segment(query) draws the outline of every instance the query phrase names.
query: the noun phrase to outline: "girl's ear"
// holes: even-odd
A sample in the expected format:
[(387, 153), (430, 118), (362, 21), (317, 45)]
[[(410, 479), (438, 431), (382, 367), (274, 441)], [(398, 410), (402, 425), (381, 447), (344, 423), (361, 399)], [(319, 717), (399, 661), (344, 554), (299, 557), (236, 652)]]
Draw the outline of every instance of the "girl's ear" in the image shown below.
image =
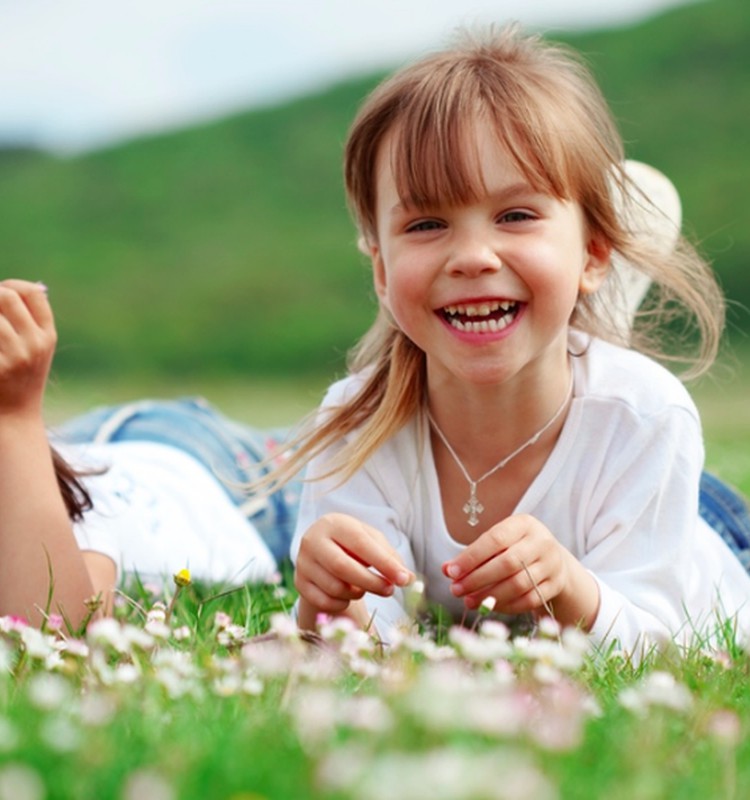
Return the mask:
[(588, 244), (587, 250), (588, 256), (581, 275), (579, 286), (579, 293), (585, 295), (591, 294), (598, 290), (604, 281), (610, 269), (612, 248), (609, 242), (600, 236), (592, 236)]
[(366, 243), (367, 253), (370, 257), (372, 265), (374, 287), (378, 298), (381, 304), (386, 304), (387, 286), (386, 272), (381, 252), (377, 244), (373, 243)]

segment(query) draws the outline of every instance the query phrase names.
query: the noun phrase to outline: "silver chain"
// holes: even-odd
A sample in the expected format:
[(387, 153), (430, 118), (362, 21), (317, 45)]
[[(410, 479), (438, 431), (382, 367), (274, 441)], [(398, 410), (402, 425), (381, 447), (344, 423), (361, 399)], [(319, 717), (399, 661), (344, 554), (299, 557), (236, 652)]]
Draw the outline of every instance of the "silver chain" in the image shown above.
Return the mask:
[(462, 509), (468, 516), (467, 523), (473, 527), (477, 525), (479, 521), (478, 515), (484, 511), (484, 507), (478, 500), (476, 492), (477, 486), (487, 478), (504, 467), (514, 458), (527, 448), (537, 442), (541, 437), (555, 422), (563, 412), (573, 393), (573, 379), (571, 374), (570, 386), (562, 403), (551, 418), (531, 437), (476, 480), (472, 479), (461, 460), (432, 416), (428, 408), (427, 415), (430, 423), (461, 471), (470, 486), (470, 496)]

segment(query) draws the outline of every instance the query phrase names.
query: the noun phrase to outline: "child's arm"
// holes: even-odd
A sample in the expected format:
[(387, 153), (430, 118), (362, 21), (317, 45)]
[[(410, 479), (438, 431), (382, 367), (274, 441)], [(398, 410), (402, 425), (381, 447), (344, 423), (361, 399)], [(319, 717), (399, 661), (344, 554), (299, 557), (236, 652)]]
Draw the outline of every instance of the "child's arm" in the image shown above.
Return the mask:
[(405, 568), (398, 554), (379, 531), (346, 514), (327, 514), (312, 525), (302, 538), (296, 562), (295, 584), (300, 594), (298, 621), (300, 628), (314, 629), (319, 612), (334, 615), (346, 614), (363, 626), (370, 620), (367, 610), (361, 600), (367, 592), (386, 598), (393, 594), (394, 586), (404, 586), (414, 580), (414, 575)]
[(20, 615), (38, 624), (47, 605), (50, 570), (55, 584), (49, 612), (57, 613), (62, 609), (74, 624), (85, 616), (84, 600), (92, 594), (92, 585), (74, 536), (57, 483), (42, 414), (43, 394), (56, 343), (54, 321), (44, 288), (36, 284), (17, 280), (0, 281), (0, 614)]
[(443, 566), (446, 577), (453, 579), (451, 590), (456, 597), (463, 597), (467, 608), (476, 609), (485, 597), (495, 597), (495, 610), (508, 614), (553, 612), (556, 619), (564, 625), (578, 625), (589, 631), (596, 621), (600, 601), (598, 584), (594, 578), (571, 553), (558, 542), (544, 524), (530, 515), (519, 514), (502, 521), (480, 536), (457, 557)]

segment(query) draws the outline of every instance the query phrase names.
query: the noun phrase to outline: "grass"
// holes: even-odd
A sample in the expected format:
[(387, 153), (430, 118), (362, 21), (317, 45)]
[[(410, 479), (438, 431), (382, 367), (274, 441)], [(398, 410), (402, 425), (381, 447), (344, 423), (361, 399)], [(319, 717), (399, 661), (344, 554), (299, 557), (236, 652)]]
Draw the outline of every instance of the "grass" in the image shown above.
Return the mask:
[(53, 424), (98, 405), (121, 403), (147, 397), (170, 398), (180, 396), (203, 396), (229, 416), (259, 427), (291, 425), (318, 406), (330, 377), (275, 378), (266, 376), (259, 378), (191, 378), (180, 380), (128, 376), (118, 380), (106, 380), (101, 378), (75, 379), (54, 379), (48, 389), (46, 400), (46, 417)]
[(316, 641), (303, 642), (286, 614), (294, 594), (283, 584), (246, 587), (228, 594), (203, 586), (153, 588), (131, 584), (114, 620), (93, 623), (80, 640), (55, 631), (57, 619), (44, 634), (7, 619), (0, 620), (0, 798), (109, 798), (167, 800), (211, 797), (222, 800), (379, 798), (469, 800), (543, 800), (557, 798), (743, 798), (750, 792), (750, 692), (747, 688), (750, 658), (728, 635), (722, 649), (653, 655), (637, 666), (618, 653), (589, 653), (581, 636), (546, 626), (533, 639), (509, 639), (503, 626), (486, 626), (477, 632), (438, 631), (437, 640), (412, 632), (386, 652), (367, 636), (334, 623), (324, 624)]
[(745, 351), (739, 351), (735, 357), (724, 361), (714, 369), (710, 377), (702, 379), (696, 386), (690, 387), (701, 414), (706, 440), (706, 459), (707, 467), (743, 490), (750, 497), (750, 358)]

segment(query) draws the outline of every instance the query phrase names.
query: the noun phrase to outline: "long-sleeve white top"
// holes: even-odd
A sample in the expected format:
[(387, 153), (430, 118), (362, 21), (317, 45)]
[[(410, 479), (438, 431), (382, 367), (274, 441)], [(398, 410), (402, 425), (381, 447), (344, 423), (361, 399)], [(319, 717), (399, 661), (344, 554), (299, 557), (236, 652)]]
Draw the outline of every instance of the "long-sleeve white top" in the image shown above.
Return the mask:
[[(699, 482), (704, 462), (704, 449), (699, 415), (684, 385), (666, 369), (640, 354), (593, 339), (583, 354), (572, 358), (574, 385), (572, 402), (560, 436), (546, 463), (518, 503), (515, 513), (527, 513), (539, 519), (597, 580), (602, 602), (591, 635), (596, 643), (615, 642), (629, 652), (674, 638), (685, 641), (714, 630), (718, 621), (735, 617), (741, 631), (750, 635), (750, 577), (720, 536), (698, 516)], [(316, 519), (329, 512), (347, 513), (381, 530), (407, 566), (425, 578), (427, 600), (439, 603), (459, 619), (464, 605), (451, 594), (441, 564), (457, 556), (464, 546), (453, 539), (446, 526), (425, 414), (419, 414), (377, 451), (353, 477), (337, 487), (337, 479), (309, 480), (304, 489), (292, 553), (295, 558), (301, 538)], [(387, 630), (404, 617), (402, 592), (397, 591), (392, 598), (365, 597), (381, 634), (387, 639)], [(331, 386), (322, 407), (336, 406), (356, 391), (362, 379), (353, 375)], [(324, 470), (328, 453), (310, 463), (307, 478), (313, 479)]]

